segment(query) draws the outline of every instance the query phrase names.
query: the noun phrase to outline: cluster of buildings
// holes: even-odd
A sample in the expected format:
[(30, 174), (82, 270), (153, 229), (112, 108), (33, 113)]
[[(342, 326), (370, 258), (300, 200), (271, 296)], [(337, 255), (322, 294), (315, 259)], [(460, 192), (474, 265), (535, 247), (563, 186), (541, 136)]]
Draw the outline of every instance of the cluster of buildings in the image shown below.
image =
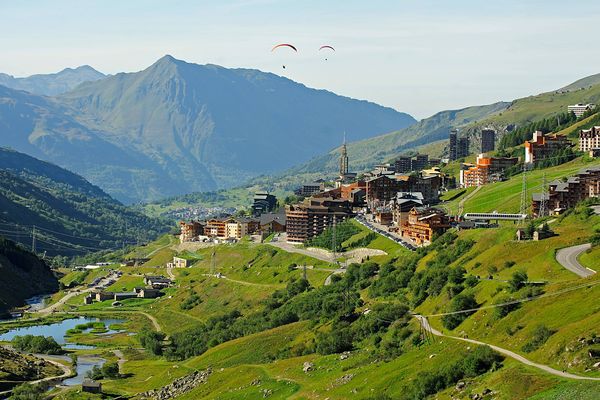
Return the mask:
[(465, 157), (469, 155), (469, 140), (467, 136), (459, 136), (458, 129), (452, 129), (449, 135), (448, 157), (450, 161), (457, 160)]
[(556, 180), (549, 183), (547, 192), (539, 193), (534, 193), (532, 197), (532, 212), (534, 216), (538, 217), (550, 214), (560, 214), (569, 208), (573, 207), (579, 202), (591, 197), (600, 197), (600, 167), (586, 168), (573, 176), (569, 177), (565, 180)]
[(430, 159), (428, 155), (424, 154), (418, 154), (414, 156), (401, 156), (396, 159), (394, 164), (394, 168), (395, 172), (400, 173), (405, 173), (415, 171), (419, 171), (438, 166), (441, 164), (441, 159), (433, 158)]
[(535, 131), (531, 140), (526, 141), (524, 145), (525, 147), (525, 158), (524, 162), (527, 164), (532, 164), (534, 163), (550, 157), (563, 149), (572, 145), (569, 140), (565, 135), (551, 134), (545, 134), (541, 131)]
[(162, 276), (145, 276), (144, 281), (145, 287), (135, 287), (131, 292), (115, 292), (102, 290), (98, 290), (88, 294), (83, 300), (84, 304), (92, 304), (94, 300), (100, 302), (110, 300), (117, 302), (131, 298), (151, 298), (149, 299), (160, 297), (164, 293), (160, 290), (172, 286), (172, 281), (169, 279)]
[(180, 221), (180, 233), (179, 238), (181, 242), (206, 241), (215, 239), (226, 241), (236, 241), (248, 235), (267, 235), (274, 232), (281, 232), (285, 231), (286, 221), (286, 217), (284, 213), (267, 213), (254, 217), (237, 217), (231, 216), (219, 218), (212, 218), (205, 221)]

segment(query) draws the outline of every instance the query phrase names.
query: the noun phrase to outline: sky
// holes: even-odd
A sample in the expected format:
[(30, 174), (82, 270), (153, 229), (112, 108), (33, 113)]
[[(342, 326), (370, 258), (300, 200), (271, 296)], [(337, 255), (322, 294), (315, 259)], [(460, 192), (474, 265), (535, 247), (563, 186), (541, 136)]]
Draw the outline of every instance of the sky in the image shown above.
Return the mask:
[[(0, 0), (0, 72), (16, 76), (56, 72), (62, 69), (87, 64), (107, 74), (142, 70), (166, 54), (189, 62), (258, 69), (282, 75), (311, 87), (326, 89), (342, 95), (371, 101), (409, 113), (419, 120), (443, 110), (510, 100), (559, 88), (580, 78), (600, 72), (600, 56), (597, 27), (600, 23), (600, 0), (496, 0), (396, 0), (292, 1), (258, 0), (219, 1), (63, 0), (14, 1)], [(276, 43), (292, 43), (298, 47), (298, 53), (283, 49), (270, 52)], [(317, 50), (323, 44), (335, 46), (335, 54)]]

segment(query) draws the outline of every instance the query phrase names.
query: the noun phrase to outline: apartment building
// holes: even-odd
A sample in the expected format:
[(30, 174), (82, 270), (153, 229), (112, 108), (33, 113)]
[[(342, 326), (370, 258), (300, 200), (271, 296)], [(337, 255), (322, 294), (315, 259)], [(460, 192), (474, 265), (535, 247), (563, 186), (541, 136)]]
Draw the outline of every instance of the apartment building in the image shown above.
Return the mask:
[(483, 153), (490, 152), (495, 150), (495, 143), (496, 131), (492, 129), (482, 129), (481, 134), (481, 152)]
[(535, 131), (531, 140), (525, 142), (525, 163), (530, 164), (550, 157), (559, 150), (563, 149), (567, 146), (570, 146), (570, 142), (566, 136), (554, 134), (545, 134), (540, 131)]
[(322, 233), (326, 228), (334, 223), (338, 223), (354, 216), (350, 202), (348, 200), (328, 198), (312, 198), (306, 200), (302, 203), (286, 206), (286, 221), (287, 241), (293, 243), (302, 243)]
[(487, 157), (483, 154), (480, 154), (477, 158), (475, 164), (465, 164), (461, 165), (460, 174), (460, 183), (461, 187), (472, 187), (481, 186), (491, 182), (496, 182), (503, 179), (505, 170), (517, 164), (519, 160), (517, 157)]
[(583, 116), (586, 112), (595, 108), (594, 104), (589, 103), (587, 104), (581, 104), (569, 105), (568, 108), (568, 112), (573, 112), (577, 118)]
[(179, 225), (180, 227), (180, 233), (179, 237), (181, 242), (187, 242), (192, 241), (197, 239), (197, 237), (204, 234), (204, 230), (205, 224), (199, 221), (192, 220), (191, 222), (180, 221)]
[(584, 129), (580, 131), (579, 138), (579, 150), (581, 151), (588, 152), (596, 149), (600, 149), (600, 126), (595, 126), (589, 129)]

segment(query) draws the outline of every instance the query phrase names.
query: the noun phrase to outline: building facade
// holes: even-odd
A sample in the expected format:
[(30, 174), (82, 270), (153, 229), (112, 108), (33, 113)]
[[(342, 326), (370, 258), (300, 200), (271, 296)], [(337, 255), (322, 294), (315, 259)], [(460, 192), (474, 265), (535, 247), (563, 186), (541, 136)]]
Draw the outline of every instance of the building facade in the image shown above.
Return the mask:
[(600, 126), (594, 126), (593, 128), (581, 130), (579, 136), (579, 151), (589, 152), (591, 150), (600, 149)]
[(423, 207), (413, 207), (409, 213), (406, 222), (402, 225), (401, 230), (402, 236), (409, 238), (414, 241), (417, 245), (426, 245), (432, 242), (434, 235), (443, 233), (450, 227), (448, 218), (444, 212), (438, 209)]
[(476, 164), (465, 164), (461, 165), (460, 176), (460, 183), (462, 187), (474, 187), (484, 185), (488, 183), (500, 181), (504, 178), (504, 171), (509, 168), (517, 164), (519, 160), (517, 157), (487, 157), (483, 154), (481, 154), (477, 157)]
[(531, 140), (525, 142), (525, 163), (530, 164), (550, 157), (558, 151), (570, 145), (568, 138), (562, 135), (552, 134), (547, 134), (547, 135), (540, 131), (535, 131)]
[(568, 112), (570, 112), (574, 113), (577, 118), (583, 116), (586, 112), (595, 108), (594, 104), (587, 103), (589, 104), (583, 104), (569, 105), (568, 108)]
[(204, 234), (204, 226), (201, 222), (192, 220), (191, 222), (180, 221), (179, 225), (180, 227), (180, 235), (179, 237), (181, 242), (186, 242), (195, 240), (199, 236)]
[(260, 192), (255, 194), (253, 201), (252, 209), (253, 215), (258, 216), (264, 213), (273, 211), (277, 206), (277, 198), (273, 195), (266, 192)]
[(495, 130), (491, 129), (483, 129), (481, 132), (481, 152), (483, 153), (490, 152), (495, 150), (495, 138), (496, 134)]
[(302, 243), (322, 233), (327, 227), (345, 220), (354, 216), (350, 202), (346, 200), (329, 198), (315, 198), (306, 200), (302, 203), (286, 206), (286, 221), (287, 241), (293, 243)]

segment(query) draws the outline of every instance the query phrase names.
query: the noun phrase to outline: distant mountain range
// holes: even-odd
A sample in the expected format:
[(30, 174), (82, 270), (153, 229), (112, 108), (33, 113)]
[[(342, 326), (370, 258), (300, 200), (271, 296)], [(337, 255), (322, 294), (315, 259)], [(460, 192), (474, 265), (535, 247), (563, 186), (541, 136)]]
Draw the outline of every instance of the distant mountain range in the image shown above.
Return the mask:
[(0, 72), (0, 85), (19, 90), (23, 90), (34, 94), (52, 96), (64, 93), (73, 89), (82, 83), (94, 81), (104, 78), (104, 74), (89, 66), (85, 65), (74, 69), (67, 68), (57, 73), (49, 74), (39, 74), (21, 78), (17, 78)]
[(73, 256), (101, 250), (121, 248), (124, 242), (131, 244), (151, 240), (169, 229), (169, 224), (164, 221), (147, 217), (122, 205), (100, 189), (80, 176), (54, 165), (12, 150), (0, 148), (0, 230), (0, 235), (31, 248), (35, 236), (37, 252), (52, 255), (62, 255)]
[(311, 89), (280, 76), (249, 69), (229, 69), (213, 65), (190, 64), (167, 55), (145, 70), (135, 73), (123, 73), (79, 85), (76, 89), (51, 98), (47, 98), (0, 86), (0, 144), (50, 161), (79, 173), (118, 199), (128, 203), (162, 198), (174, 195), (238, 185), (255, 175), (278, 173), (339, 145), (345, 131), (348, 140), (359, 140), (406, 127), (416, 122), (410, 115), (371, 103), (339, 96), (327, 91)]

